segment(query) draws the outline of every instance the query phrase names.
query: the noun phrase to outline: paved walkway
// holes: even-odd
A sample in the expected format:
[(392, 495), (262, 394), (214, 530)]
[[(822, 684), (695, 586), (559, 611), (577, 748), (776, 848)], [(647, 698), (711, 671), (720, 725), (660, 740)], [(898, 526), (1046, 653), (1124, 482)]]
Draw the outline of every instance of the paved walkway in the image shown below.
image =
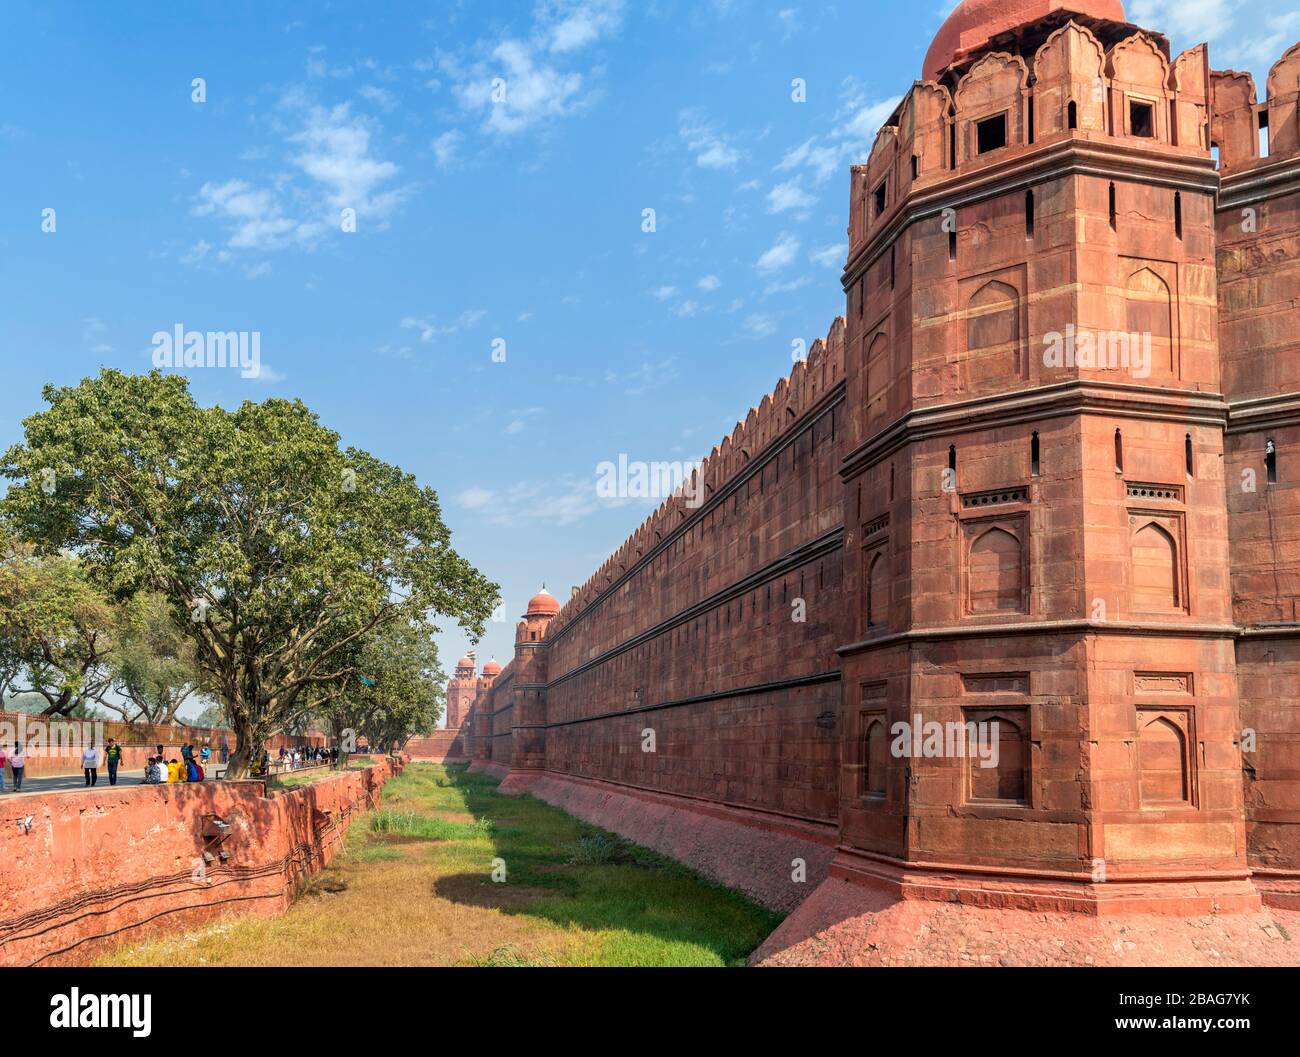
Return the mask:
[[(30, 776), (24, 778), (21, 794), (81, 791), (87, 789), (83, 773), (79, 772), (75, 774), (60, 775)], [(119, 769), (117, 787), (126, 787), (143, 785), (144, 769), (127, 771)], [(301, 767), (296, 770), (273, 770), (272, 777), (281, 775), (287, 776), (305, 771), (315, 771), (328, 768), (330, 764), (317, 764), (307, 767)], [(204, 769), (210, 782), (224, 772), (226, 765), (215, 762)], [(110, 788), (106, 768), (100, 768), (95, 789)], [(4, 789), (0, 797), (14, 795), (11, 773), (6, 767)]]
[[(21, 793), (73, 791), (86, 789), (83, 773), (62, 775), (30, 776), (24, 778)], [(139, 785), (143, 783), (144, 769), (129, 771), (119, 769), (117, 786)], [(99, 769), (96, 788), (109, 787), (107, 769)], [(6, 768), (4, 793), (0, 795), (11, 796), (14, 792), (11, 774)]]

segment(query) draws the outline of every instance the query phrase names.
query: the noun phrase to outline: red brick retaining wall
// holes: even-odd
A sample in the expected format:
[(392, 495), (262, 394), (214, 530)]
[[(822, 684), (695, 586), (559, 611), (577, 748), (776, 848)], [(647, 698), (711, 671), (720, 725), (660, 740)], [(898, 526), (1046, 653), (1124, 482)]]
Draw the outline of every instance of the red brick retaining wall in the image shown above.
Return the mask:
[[(355, 814), (376, 804), (382, 787), (401, 765), (381, 758), (365, 769), (346, 771), (304, 787), (269, 793), (260, 780), (105, 788), (70, 793), (9, 795), (0, 801), (0, 965), (15, 966), (81, 963), (106, 946), (146, 937), (151, 930), (172, 931), (233, 911), (272, 915), (285, 910), (302, 878), (320, 871), (336, 853)], [(205, 843), (204, 827), (213, 815), (227, 823), (229, 836), (219, 844)], [(204, 851), (229, 853), (229, 860), (203, 864)]]

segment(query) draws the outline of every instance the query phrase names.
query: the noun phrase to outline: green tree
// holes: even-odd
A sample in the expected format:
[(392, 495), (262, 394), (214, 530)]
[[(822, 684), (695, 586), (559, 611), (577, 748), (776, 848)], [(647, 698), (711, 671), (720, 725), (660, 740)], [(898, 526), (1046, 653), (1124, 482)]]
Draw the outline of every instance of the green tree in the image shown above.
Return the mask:
[(356, 679), (316, 701), (314, 712), (328, 722), (331, 735), (349, 750), (357, 738), (365, 737), (370, 747), (388, 751), (395, 743), (401, 745), (417, 732), (428, 732), (435, 728), (444, 708), (446, 676), (440, 666), (436, 646), (431, 637), (433, 629), (422, 623), (396, 622), (374, 630), (354, 646), (353, 666), (358, 674)]
[(9, 536), (0, 538), (0, 697), (18, 699), (29, 710), (33, 694), (45, 702), (38, 711), (45, 716), (94, 715), (91, 703), (98, 700), (111, 684), (111, 663), (122, 622), (122, 614), (90, 581), (78, 560), (59, 553), (39, 555), (34, 547)]
[(167, 724), (175, 722), (177, 713), (186, 702), (206, 689), (195, 658), (195, 642), (172, 619), (171, 608), (165, 599), (155, 593), (141, 593), (123, 605), (118, 643), (109, 664), (113, 698), (101, 695), (100, 704), (120, 715), (125, 721)]
[(454, 551), (436, 493), (397, 468), (340, 442), (301, 401), (246, 402), (233, 411), (196, 405), (182, 376), (153, 372), (142, 377), (108, 370), (73, 387), (45, 387), (46, 409), (24, 420), (25, 440), (6, 451), (0, 471), (13, 481), (0, 509), (19, 533), (51, 552), (64, 547), (75, 552), (100, 586), (116, 599), (151, 590), (166, 598), (174, 621), (194, 642), (196, 663), (223, 704), (238, 740), (228, 774), (241, 777), (264, 741), (328, 688), (357, 680), (353, 645), (386, 624), (452, 617), (478, 638), (497, 598), (497, 588)]

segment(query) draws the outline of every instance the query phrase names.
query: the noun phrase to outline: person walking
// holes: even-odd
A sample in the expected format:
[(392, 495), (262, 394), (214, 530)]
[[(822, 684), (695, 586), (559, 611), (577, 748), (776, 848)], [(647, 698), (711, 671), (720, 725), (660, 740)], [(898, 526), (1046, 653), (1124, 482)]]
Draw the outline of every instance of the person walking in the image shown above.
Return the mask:
[(14, 792), (20, 791), (26, 763), (26, 750), (21, 744), (16, 742), (14, 746), (14, 750), (9, 759), (14, 785)]
[(99, 761), (99, 749), (92, 744), (83, 750), (82, 760), (86, 787), (93, 787), (97, 782), (97, 773)]
[(107, 768), (110, 786), (115, 786), (117, 781), (117, 772), (122, 756), (122, 747), (112, 738), (108, 738), (105, 750), (105, 764)]
[(225, 766), (229, 761), (229, 748), (227, 739), (223, 736), (220, 745), (220, 763)]
[(0, 792), (5, 792), (5, 768), (7, 764), (7, 753), (3, 745), (0, 743)]

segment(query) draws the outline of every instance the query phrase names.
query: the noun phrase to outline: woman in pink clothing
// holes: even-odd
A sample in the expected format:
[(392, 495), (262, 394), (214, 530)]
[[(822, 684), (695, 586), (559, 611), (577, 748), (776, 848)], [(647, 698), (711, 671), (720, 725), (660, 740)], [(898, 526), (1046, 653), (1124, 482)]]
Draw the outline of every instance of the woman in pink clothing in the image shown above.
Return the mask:
[(13, 753), (8, 757), (13, 776), (15, 793), (20, 791), (26, 762), (26, 750), (20, 743), (15, 743)]

